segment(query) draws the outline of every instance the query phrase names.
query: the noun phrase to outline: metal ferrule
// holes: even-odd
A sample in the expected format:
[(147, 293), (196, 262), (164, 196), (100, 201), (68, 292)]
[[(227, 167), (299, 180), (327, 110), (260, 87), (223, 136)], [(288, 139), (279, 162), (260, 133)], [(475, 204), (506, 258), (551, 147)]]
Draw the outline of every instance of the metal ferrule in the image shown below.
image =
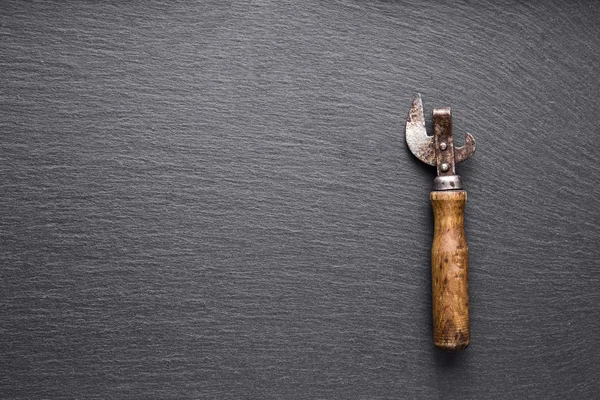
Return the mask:
[(459, 175), (447, 175), (445, 176), (438, 176), (434, 179), (433, 186), (434, 191), (459, 190), (463, 189), (462, 180)]

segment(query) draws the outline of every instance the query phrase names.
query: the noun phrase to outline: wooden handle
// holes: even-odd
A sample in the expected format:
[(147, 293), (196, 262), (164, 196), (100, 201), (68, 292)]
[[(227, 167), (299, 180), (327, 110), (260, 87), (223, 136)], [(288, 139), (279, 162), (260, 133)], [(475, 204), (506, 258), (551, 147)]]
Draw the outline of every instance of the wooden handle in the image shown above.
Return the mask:
[(448, 350), (457, 350), (466, 348), (470, 340), (468, 286), (468, 250), (464, 228), (464, 211), (467, 195), (465, 191), (433, 191), (430, 196), (434, 215), (434, 236), (432, 248), (432, 298), (434, 343), (437, 348)]

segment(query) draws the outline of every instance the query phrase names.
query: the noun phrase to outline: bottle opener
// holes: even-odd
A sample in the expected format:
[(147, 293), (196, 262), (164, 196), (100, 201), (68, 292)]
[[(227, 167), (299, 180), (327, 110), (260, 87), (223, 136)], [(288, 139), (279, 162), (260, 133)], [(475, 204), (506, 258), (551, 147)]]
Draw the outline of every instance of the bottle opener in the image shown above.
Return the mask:
[(433, 183), (433, 190), (430, 194), (434, 219), (434, 234), (431, 254), (432, 284), (433, 336), (435, 347), (447, 350), (459, 350), (467, 347), (470, 339), (468, 286), (468, 250), (464, 227), (464, 211), (467, 195), (463, 188), (461, 177), (455, 173), (455, 165), (469, 158), (475, 150), (475, 139), (467, 132), (464, 147), (455, 147), (453, 143), (451, 113), (450, 108), (433, 109), (433, 136), (427, 135), (423, 113), (422, 97), (418, 93), (414, 99), (407, 119), (405, 136), (408, 147), (417, 158), (428, 165), (436, 166), (437, 175)]

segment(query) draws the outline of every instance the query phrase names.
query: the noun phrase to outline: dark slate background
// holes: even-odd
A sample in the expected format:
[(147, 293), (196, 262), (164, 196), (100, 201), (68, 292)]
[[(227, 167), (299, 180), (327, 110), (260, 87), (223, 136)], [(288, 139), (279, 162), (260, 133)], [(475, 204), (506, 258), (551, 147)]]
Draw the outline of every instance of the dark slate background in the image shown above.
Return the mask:
[[(397, 2), (332, 1), (328, 2), (143, 2), (2, 2), (0, 14), (0, 399), (78, 398), (205, 399), (594, 398), (600, 390), (600, 316), (599, 119), (600, 4), (593, 1), (445, 3), (440, 1)], [(402, 140), (404, 120), (415, 91), (422, 92), (426, 108), (453, 106), (455, 133), (460, 144), (467, 129), (479, 141), (475, 157), (459, 167), (469, 193), (466, 228), (470, 246), (472, 325), (472, 345), (456, 356), (432, 348), (429, 255), (433, 227), (428, 195), (435, 171), (415, 161)]]

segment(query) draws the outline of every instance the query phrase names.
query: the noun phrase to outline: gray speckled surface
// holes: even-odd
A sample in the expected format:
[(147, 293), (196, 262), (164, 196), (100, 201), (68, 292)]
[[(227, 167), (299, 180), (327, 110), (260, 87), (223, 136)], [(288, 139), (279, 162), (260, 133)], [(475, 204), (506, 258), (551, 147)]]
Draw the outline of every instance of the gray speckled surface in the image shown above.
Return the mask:
[[(597, 2), (487, 2), (479, 3), (333, 1), (304, 4), (277, 1), (125, 4), (102, 2), (73, 3), (4, 1), (0, 11), (0, 339), (0, 398), (5, 399), (68, 398), (172, 398), (325, 399), (450, 398), (594, 398), (598, 392), (600, 321), (600, 237), (598, 144), (600, 10)], [(415, 91), (422, 92), (426, 108), (452, 106), (458, 144), (467, 130), (479, 140), (477, 154), (459, 168), (469, 193), (466, 228), (470, 246), (472, 345), (456, 356), (435, 351), (431, 343), (429, 255), (432, 227), (428, 194), (434, 172), (413, 159), (401, 139), (405, 117)]]

